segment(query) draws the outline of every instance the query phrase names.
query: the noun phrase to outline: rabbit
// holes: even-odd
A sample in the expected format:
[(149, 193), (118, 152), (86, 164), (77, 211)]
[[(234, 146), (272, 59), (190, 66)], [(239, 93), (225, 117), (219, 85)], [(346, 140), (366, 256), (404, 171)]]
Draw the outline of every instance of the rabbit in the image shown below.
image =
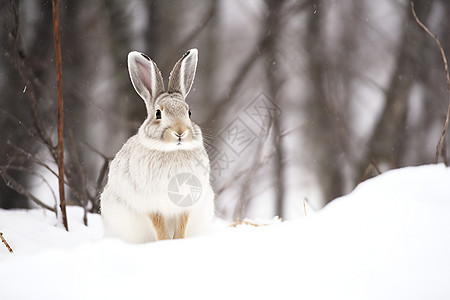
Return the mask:
[(188, 105), (185, 100), (192, 86), (197, 66), (198, 54), (197, 49), (191, 49), (184, 54), (170, 73), (168, 87), (166, 92), (161, 73), (155, 63), (145, 54), (135, 51), (130, 52), (128, 56), (128, 67), (131, 81), (136, 91), (144, 101), (148, 115), (136, 134), (125, 143), (111, 162), (107, 183), (100, 197), (101, 213), (106, 237), (118, 237), (130, 243), (143, 243), (160, 240), (175, 239), (201, 235), (208, 233), (214, 214), (214, 195), (209, 179), (210, 166), (209, 159), (204, 147), (201, 129), (190, 119), (191, 113)]

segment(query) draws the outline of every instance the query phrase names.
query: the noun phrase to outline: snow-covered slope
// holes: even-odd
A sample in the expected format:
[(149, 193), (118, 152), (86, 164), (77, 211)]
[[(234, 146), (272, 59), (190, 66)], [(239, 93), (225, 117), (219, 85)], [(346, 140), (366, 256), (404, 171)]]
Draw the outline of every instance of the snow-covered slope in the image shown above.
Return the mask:
[(432, 165), (391, 171), (363, 183), (350, 194), (334, 201), (319, 212), (297, 221), (290, 221), (259, 227), (245, 225), (219, 229), (206, 237), (158, 242), (144, 245), (129, 245), (117, 240), (101, 239), (101, 223), (98, 216), (90, 216), (91, 227), (86, 228), (81, 225), (81, 210), (70, 208), (72, 233), (66, 233), (62, 228), (54, 226), (53, 216), (43, 217), (42, 211), (0, 211), (0, 229), (17, 253), (11, 254), (0, 244), (0, 299), (321, 299), (450, 299), (450, 170), (441, 165)]

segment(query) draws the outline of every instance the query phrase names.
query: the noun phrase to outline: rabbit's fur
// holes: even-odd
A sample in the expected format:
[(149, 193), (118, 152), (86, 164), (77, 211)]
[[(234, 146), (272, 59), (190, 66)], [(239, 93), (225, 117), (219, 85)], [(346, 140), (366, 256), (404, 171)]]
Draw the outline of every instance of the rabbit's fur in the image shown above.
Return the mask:
[[(155, 63), (147, 55), (134, 51), (129, 53), (128, 58), (129, 73), (134, 87), (146, 104), (148, 116), (139, 129), (138, 133), (130, 138), (116, 155), (110, 165), (107, 184), (101, 196), (101, 212), (105, 230), (105, 236), (119, 237), (128, 242), (141, 243), (163, 239), (180, 238), (203, 234), (207, 232), (214, 213), (214, 196), (209, 180), (209, 160), (204, 147), (201, 130), (190, 118), (189, 107), (185, 101), (193, 82), (197, 64), (197, 49), (191, 49), (177, 62), (170, 75), (168, 89), (166, 93), (161, 73)], [(201, 182), (201, 194), (196, 203), (186, 207), (177, 206), (169, 196), (168, 184), (178, 174), (190, 174)]]

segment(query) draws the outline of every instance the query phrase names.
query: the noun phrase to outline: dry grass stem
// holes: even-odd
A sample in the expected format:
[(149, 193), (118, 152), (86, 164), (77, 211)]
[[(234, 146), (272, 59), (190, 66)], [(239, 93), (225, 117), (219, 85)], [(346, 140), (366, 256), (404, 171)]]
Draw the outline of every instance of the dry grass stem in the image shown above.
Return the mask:
[[(272, 223), (258, 223), (248, 220), (242, 220), (238, 218), (229, 226), (232, 227), (236, 227), (240, 225), (248, 225), (256, 227), (258, 227), (272, 225)], [(283, 221), (283, 219), (279, 217), (277, 217), (277, 220), (281, 222)]]
[(306, 196), (303, 200), (303, 207), (305, 218), (307, 216), (306, 207), (306, 203), (307, 199)]
[(2, 242), (3, 242), (10, 253), (14, 253), (12, 249), (4, 237), (2, 232), (0, 232), (0, 238)]

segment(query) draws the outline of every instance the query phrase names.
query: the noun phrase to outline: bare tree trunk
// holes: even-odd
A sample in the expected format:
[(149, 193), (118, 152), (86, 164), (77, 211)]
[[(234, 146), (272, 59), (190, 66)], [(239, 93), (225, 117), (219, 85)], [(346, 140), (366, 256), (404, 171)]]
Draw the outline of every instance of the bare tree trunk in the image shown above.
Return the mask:
[(111, 0), (113, 1), (104, 1), (106, 17), (103, 21), (107, 29), (107, 38), (108, 44), (106, 48), (108, 54), (112, 59), (113, 74), (112, 80), (112, 84), (115, 90), (115, 101), (113, 101), (117, 111), (121, 114), (125, 113), (125, 117), (133, 126), (127, 129), (127, 136), (134, 134), (142, 121), (146, 117), (145, 110), (142, 109), (143, 104), (135, 98), (135, 94), (128, 76), (127, 65), (127, 56), (131, 48), (131, 30), (130, 25), (131, 21), (129, 17), (126, 13), (125, 7), (123, 1)]
[[(26, 168), (31, 167), (26, 160), (14, 149), (8, 145), (12, 145), (38, 150), (42, 146), (34, 139), (29, 137), (33, 134), (30, 130), (32, 125), (37, 131), (36, 135), (42, 134), (45, 140), (49, 137), (41, 131), (44, 125), (54, 122), (55, 118), (50, 112), (52, 105), (51, 101), (46, 101), (47, 105), (43, 105), (37, 109), (37, 102), (46, 94), (38, 91), (37, 87), (46, 86), (49, 75), (47, 62), (50, 61), (52, 47), (47, 47), (51, 42), (51, 1), (40, 4), (36, 13), (40, 16), (27, 40), (23, 39), (22, 33), (25, 27), (19, 6), (24, 4), (16, 1), (11, 1), (1, 6), (2, 18), (0, 34), (1, 38), (1, 69), (6, 75), (1, 86), (2, 90), (1, 107), (2, 111), (0, 121), (4, 130), (3, 142), (0, 146), (1, 153), (0, 160), (0, 166), (6, 166), (13, 162)], [(17, 207), (28, 207), (28, 199), (8, 187), (8, 183), (3, 181), (0, 185), (0, 207), (10, 208)], [(30, 177), (28, 173), (17, 170), (12, 170), (7, 173), (18, 182), (25, 183)], [(50, 152), (54, 153), (52, 148)]]
[(326, 54), (324, 50), (324, 44), (323, 22), (325, 6), (321, 0), (310, 0), (310, 6), (314, 9), (314, 13), (310, 13), (307, 26), (308, 36), (305, 42), (308, 58), (308, 73), (311, 84), (309, 99), (306, 105), (310, 120), (313, 120), (310, 127), (311, 130), (306, 133), (313, 159), (312, 166), (314, 174), (315, 173), (322, 191), (324, 204), (343, 194), (344, 182), (342, 171), (343, 166), (342, 157), (340, 153), (341, 148), (339, 136), (340, 119), (335, 115), (337, 111), (333, 111), (326, 89), (327, 83), (326, 69), (328, 64)]
[[(358, 173), (362, 175), (365, 169), (372, 159), (379, 165), (386, 162), (390, 168), (394, 168), (402, 166), (402, 158), (405, 152), (406, 121), (408, 109), (408, 100), (412, 86), (416, 82), (420, 68), (422, 68), (420, 52), (424, 48), (425, 36), (418, 25), (414, 21), (410, 11), (409, 2), (404, 9), (405, 18), (403, 32), (398, 52), (396, 65), (391, 77), (391, 80), (387, 89), (385, 106), (377, 123), (371, 138), (368, 143), (366, 156), (362, 161)], [(423, 20), (427, 19), (432, 7), (432, 1), (417, 1), (416, 10), (418, 14)]]
[(53, 21), (54, 37), (56, 69), (57, 93), (57, 120), (58, 142), (58, 170), (60, 205), (62, 215), (63, 225), (68, 232), (68, 225), (66, 209), (65, 189), (64, 180), (64, 137), (63, 132), (64, 112), (62, 88), (62, 65), (59, 27), (58, 0), (52, 0)]
[[(0, 96), (0, 126), (3, 132), (3, 141), (0, 145), (0, 165), (6, 165), (11, 158), (16, 157), (16, 153), (5, 141), (9, 141), (15, 145), (19, 144), (25, 147), (32, 143), (31, 139), (21, 139), (21, 133), (22, 129), (15, 121), (7, 117), (7, 113), (21, 120), (29, 117), (26, 110), (22, 107), (24, 85), (13, 62), (12, 53), (17, 46), (15, 39), (16, 34), (15, 31), (19, 29), (16, 25), (15, 17), (10, 5), (3, 1), (3, 5), (0, 6), (0, 14), (2, 17), (0, 20), (0, 48), (2, 53), (0, 55), (0, 71), (4, 75), (0, 85), (2, 98)], [(28, 199), (9, 187), (0, 179), (0, 208), (29, 208)], [(20, 181), (26, 181), (27, 175), (20, 172), (11, 171), (10, 175)]]
[[(444, 81), (442, 59), (438, 54), (436, 45), (431, 42), (429, 37), (427, 37), (428, 40), (421, 50), (420, 57), (423, 66), (419, 71), (419, 79), (426, 90), (424, 94), (424, 101), (427, 109), (423, 110), (419, 123), (415, 127), (411, 128), (409, 139), (413, 139), (426, 150), (426, 145), (430, 143), (429, 137), (429, 133), (434, 133), (435, 128), (439, 128), (444, 120), (445, 116), (445, 108), (446, 104), (443, 100), (448, 96), (448, 91), (443, 89)], [(446, 33), (450, 32), (450, 18), (446, 17), (450, 15), (450, 2), (445, 0), (434, 1), (435, 4), (441, 3), (445, 7), (440, 27), (436, 28), (437, 32), (434, 32), (438, 37), (443, 46), (446, 50), (447, 58), (449, 58), (450, 40), (450, 35)], [(426, 162), (430, 161), (430, 151), (421, 151), (414, 157), (416, 162)], [(415, 5), (417, 11), (417, 2)], [(418, 17), (423, 18), (419, 14)]]
[(60, 10), (61, 30), (61, 42), (64, 54), (63, 63), (65, 67), (64, 72), (64, 104), (65, 108), (64, 115), (65, 120), (64, 125), (68, 138), (67, 143), (65, 175), (70, 184), (67, 194), (67, 201), (69, 205), (77, 205), (83, 207), (84, 211), (84, 222), (87, 226), (87, 211), (91, 209), (98, 211), (95, 207), (95, 200), (92, 200), (92, 206), (89, 207), (91, 200), (88, 193), (88, 181), (87, 174), (95, 174), (95, 164), (89, 163), (89, 156), (93, 154), (80, 147), (81, 143), (88, 140), (89, 131), (93, 125), (85, 122), (86, 110), (88, 110), (85, 105), (80, 105), (80, 102), (91, 102), (90, 95), (84, 91), (89, 91), (89, 84), (94, 81), (91, 68), (93, 64), (91, 60), (95, 59), (90, 56), (89, 45), (83, 40), (83, 36), (86, 32), (86, 23), (81, 23), (77, 21), (80, 16), (93, 9), (92, 5), (83, 0), (77, 1), (64, 0)]
[(205, 37), (206, 47), (207, 51), (202, 54), (202, 64), (203, 68), (201, 73), (196, 76), (201, 76), (203, 84), (202, 85), (202, 101), (198, 102), (207, 103), (217, 97), (216, 92), (216, 80), (215, 76), (217, 67), (216, 56), (217, 58), (219, 28), (218, 30), (218, 16), (219, 0), (212, 0), (211, 7), (209, 13), (211, 16), (206, 16), (207, 18), (211, 18), (206, 29), (206, 39)]
[[(269, 95), (272, 101), (280, 103), (279, 92), (282, 80), (282, 75), (279, 69), (280, 63), (279, 59), (277, 55), (279, 51), (278, 37), (281, 33), (281, 13), (284, 1), (272, 0), (266, 0), (268, 11), (268, 15), (266, 21), (265, 27), (266, 38), (262, 50), (266, 56), (265, 67), (268, 83)], [(284, 148), (281, 137), (281, 119), (277, 114), (272, 116), (272, 141), (275, 148), (274, 163), (275, 195), (275, 214), (283, 218), (285, 214), (285, 168), (283, 158), (284, 154)]]

